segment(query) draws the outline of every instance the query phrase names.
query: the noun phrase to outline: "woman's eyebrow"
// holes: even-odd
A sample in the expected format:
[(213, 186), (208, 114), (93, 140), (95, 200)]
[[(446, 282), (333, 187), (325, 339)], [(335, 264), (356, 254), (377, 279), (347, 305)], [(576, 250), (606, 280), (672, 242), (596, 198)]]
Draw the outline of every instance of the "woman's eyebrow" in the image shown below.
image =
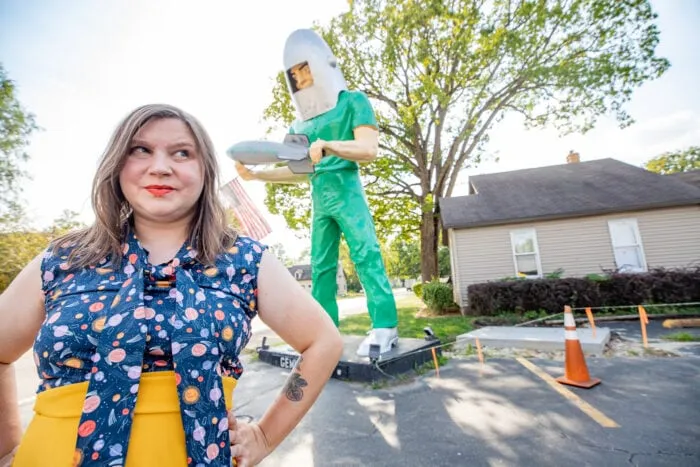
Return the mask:
[(182, 147), (187, 147), (195, 150), (196, 146), (193, 142), (185, 140), (184, 140), (182, 141), (178, 141), (168, 145), (169, 148), (173, 148), (177, 147), (181, 148)]
[[(181, 147), (188, 147), (194, 149), (197, 147), (193, 142), (186, 140), (180, 140), (182, 141), (177, 141), (173, 143), (168, 144), (168, 148)], [(144, 140), (137, 138), (133, 138), (131, 145), (137, 145), (150, 146), (151, 144)]]

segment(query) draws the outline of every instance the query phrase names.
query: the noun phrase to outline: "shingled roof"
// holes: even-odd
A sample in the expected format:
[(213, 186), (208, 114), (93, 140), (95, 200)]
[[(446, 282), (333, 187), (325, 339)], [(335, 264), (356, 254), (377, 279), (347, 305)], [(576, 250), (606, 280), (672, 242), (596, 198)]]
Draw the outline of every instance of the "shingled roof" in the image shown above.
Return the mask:
[(686, 172), (682, 172), (666, 175), (672, 177), (700, 188), (700, 169)]
[(611, 158), (499, 173), (470, 176), (470, 195), (440, 199), (440, 211), (444, 228), (465, 228), (601, 214), (646, 209), (700, 204), (700, 189), (675, 177), (664, 176)]

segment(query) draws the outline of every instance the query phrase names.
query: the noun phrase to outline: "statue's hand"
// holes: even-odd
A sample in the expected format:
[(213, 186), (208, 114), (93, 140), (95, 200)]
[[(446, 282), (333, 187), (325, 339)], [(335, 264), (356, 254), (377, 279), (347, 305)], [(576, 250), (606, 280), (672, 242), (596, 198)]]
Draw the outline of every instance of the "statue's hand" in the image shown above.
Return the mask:
[(314, 166), (320, 162), (324, 155), (324, 151), (326, 148), (326, 141), (320, 139), (315, 141), (310, 145), (309, 150), (309, 155)]
[(236, 169), (240, 177), (244, 180), (249, 181), (254, 180), (257, 178), (254, 172), (249, 169), (243, 164), (238, 161), (235, 161), (235, 163)]

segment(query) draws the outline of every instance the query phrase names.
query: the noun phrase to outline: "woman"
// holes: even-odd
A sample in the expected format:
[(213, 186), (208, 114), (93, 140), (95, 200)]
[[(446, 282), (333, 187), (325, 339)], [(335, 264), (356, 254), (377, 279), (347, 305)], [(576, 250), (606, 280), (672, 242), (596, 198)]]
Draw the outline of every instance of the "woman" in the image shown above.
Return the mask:
[[(341, 356), (342, 341), (331, 320), (263, 244), (237, 234), (226, 226), (224, 213), (217, 196), (217, 163), (211, 141), (201, 125), (190, 115), (168, 105), (150, 105), (137, 108), (119, 124), (102, 158), (93, 183), (93, 203), (96, 219), (91, 227), (57, 240), (25, 268), (0, 297), (0, 459), (12, 466), (123, 465), (128, 467), (230, 465), (233, 458), (239, 466), (255, 465), (279, 445), (311, 407)], [(250, 338), (250, 322), (256, 315), (302, 355), (282, 393), (257, 423), (237, 423), (231, 412), (233, 388), (242, 371), (238, 356)], [(41, 381), (32, 421), (22, 438), (12, 364), (32, 346)]]

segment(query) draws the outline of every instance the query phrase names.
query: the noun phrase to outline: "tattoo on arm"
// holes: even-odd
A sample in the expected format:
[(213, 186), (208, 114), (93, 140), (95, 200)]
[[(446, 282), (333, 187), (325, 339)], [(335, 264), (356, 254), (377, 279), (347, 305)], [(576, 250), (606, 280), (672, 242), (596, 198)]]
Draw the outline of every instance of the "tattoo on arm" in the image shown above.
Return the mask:
[(303, 398), (303, 388), (308, 385), (307, 381), (300, 375), (301, 364), (303, 360), (301, 356), (300, 356), (295, 367), (297, 371), (293, 371), (285, 387), (285, 392), (286, 396), (290, 401), (297, 402), (301, 401)]

